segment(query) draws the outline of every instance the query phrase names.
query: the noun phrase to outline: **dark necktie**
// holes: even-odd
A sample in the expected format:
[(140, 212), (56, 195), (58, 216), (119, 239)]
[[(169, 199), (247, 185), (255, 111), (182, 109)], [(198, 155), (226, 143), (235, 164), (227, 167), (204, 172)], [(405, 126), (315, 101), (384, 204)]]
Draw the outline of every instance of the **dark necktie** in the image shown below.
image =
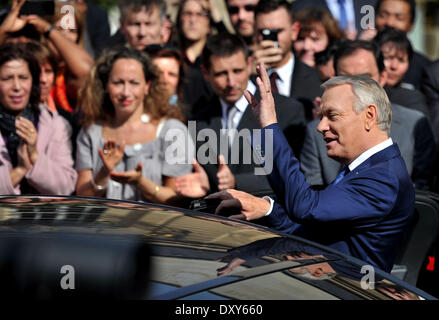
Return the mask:
[(345, 30), (347, 26), (348, 21), (347, 20), (347, 15), (345, 5), (345, 0), (338, 0), (338, 2), (340, 10), (339, 22), (340, 28), (341, 30)]
[(332, 184), (335, 185), (341, 181), (350, 171), (348, 166), (346, 166), (338, 175)]
[(277, 79), (280, 79), (278, 74), (275, 71), (271, 73), (269, 77), (270, 78), (271, 90), (271, 91), (275, 93), (279, 93), (279, 91), (276, 82)]

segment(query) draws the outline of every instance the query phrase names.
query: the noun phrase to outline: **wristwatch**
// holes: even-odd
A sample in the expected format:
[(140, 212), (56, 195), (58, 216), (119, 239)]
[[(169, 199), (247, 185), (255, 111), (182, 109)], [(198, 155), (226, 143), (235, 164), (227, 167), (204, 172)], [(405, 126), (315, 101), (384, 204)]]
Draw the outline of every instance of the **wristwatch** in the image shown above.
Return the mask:
[(53, 29), (55, 29), (55, 26), (53, 25), (51, 25), (48, 30), (44, 33), (44, 37), (47, 38), (48, 38)]

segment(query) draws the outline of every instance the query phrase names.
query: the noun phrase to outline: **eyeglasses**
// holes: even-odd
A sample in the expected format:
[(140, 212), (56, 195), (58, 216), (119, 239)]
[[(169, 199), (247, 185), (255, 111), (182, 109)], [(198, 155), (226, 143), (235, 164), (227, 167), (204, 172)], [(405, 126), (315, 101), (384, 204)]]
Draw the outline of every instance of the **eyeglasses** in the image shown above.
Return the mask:
[[(240, 7), (236, 6), (229, 6), (228, 8), (229, 14), (235, 14), (239, 13)], [(256, 8), (256, 5), (248, 4), (249, 5), (244, 5), (243, 8), (248, 12), (254, 12)]]
[(206, 17), (210, 14), (206, 11), (196, 12), (184, 11), (181, 13), (181, 17), (184, 18), (188, 18), (192, 16), (196, 16), (194, 17), (198, 18)]

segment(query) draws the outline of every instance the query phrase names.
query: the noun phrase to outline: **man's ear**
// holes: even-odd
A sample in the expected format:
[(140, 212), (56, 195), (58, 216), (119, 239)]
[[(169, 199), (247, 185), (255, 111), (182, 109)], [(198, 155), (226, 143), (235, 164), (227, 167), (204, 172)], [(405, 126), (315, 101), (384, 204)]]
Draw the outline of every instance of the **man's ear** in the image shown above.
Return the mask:
[(365, 123), (364, 123), (366, 131), (370, 131), (373, 127), (377, 125), (378, 121), (378, 110), (376, 105), (370, 105), (365, 108), (364, 113), (365, 119)]
[(296, 21), (291, 25), (292, 35), (292, 37), (291, 38), (293, 42), (297, 40), (300, 29), (300, 23)]

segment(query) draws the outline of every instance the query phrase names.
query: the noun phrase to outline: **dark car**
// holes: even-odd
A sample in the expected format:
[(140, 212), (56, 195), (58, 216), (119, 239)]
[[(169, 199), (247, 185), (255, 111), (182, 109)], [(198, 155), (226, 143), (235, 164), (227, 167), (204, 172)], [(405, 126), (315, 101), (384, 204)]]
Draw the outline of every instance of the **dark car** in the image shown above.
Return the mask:
[(220, 299), (267, 300), (304, 299), (309, 300), (368, 299), (372, 300), (407, 299), (436, 299), (430, 295), (358, 260), (307, 240), (280, 233), (254, 224), (232, 220), (224, 217), (171, 207), (123, 201), (74, 197), (32, 196), (0, 196), (0, 278), (2, 295), (44, 298), (82, 297), (101, 297), (160, 300), (167, 299)]

